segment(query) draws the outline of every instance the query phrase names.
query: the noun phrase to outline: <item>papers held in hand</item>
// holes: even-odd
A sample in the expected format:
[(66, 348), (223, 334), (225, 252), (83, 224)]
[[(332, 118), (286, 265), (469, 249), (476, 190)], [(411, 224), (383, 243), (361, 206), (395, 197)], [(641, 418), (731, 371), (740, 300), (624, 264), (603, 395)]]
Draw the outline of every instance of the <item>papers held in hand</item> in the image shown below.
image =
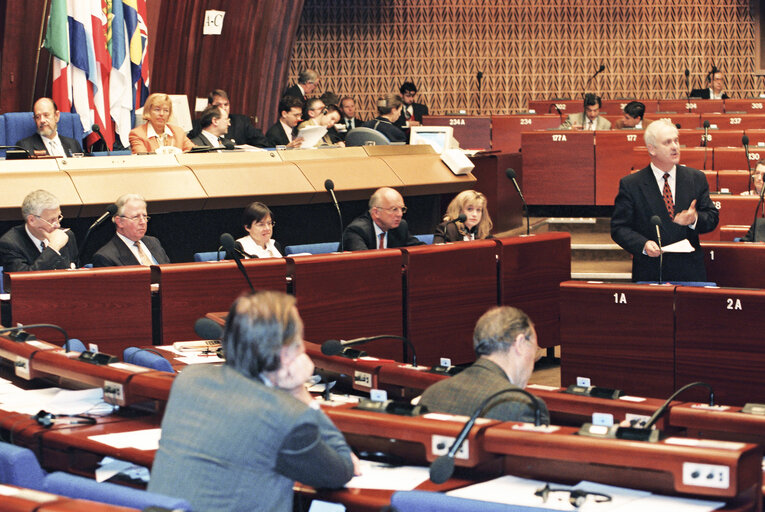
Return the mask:
[(690, 253), (695, 251), (695, 249), (686, 238), (682, 240), (672, 244), (666, 245), (662, 247), (662, 253)]
[(327, 128), (323, 126), (306, 126), (298, 131), (298, 136), (303, 138), (304, 140), (300, 147), (307, 148), (316, 146), (322, 138), (327, 132)]

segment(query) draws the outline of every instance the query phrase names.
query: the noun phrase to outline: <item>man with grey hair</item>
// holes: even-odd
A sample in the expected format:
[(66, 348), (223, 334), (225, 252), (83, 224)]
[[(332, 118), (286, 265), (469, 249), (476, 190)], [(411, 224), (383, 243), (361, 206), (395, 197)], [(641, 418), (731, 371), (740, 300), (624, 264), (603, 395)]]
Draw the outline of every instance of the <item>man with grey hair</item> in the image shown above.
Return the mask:
[[(633, 255), (632, 276), (633, 281), (658, 281), (660, 273), (658, 265), (662, 265), (661, 277), (665, 281), (706, 281), (706, 271), (703, 252), (700, 247), (699, 234), (712, 231), (718, 224), (718, 212), (709, 195), (708, 183), (704, 174), (699, 170), (679, 165), (680, 151), (677, 127), (667, 120), (660, 120), (650, 123), (644, 134), (644, 139), (651, 161), (649, 166), (620, 180), (619, 191), (615, 201), (611, 222), (611, 236), (614, 241)], [(684, 241), (690, 242), (691, 252), (674, 252), (663, 254), (658, 242), (657, 227), (660, 231), (662, 246)]]
[(21, 209), (25, 224), (11, 228), (0, 239), (0, 262), (5, 272), (63, 269), (74, 268), (77, 260), (78, 250), (75, 237), (71, 231), (62, 229), (60, 223), (63, 219), (58, 198), (46, 190), (37, 190), (30, 193), (24, 198)]
[(316, 89), (319, 78), (317, 73), (314, 70), (306, 69), (299, 72), (298, 79), (296, 84), (286, 89), (283, 96), (290, 96), (295, 97), (305, 102), (311, 94), (313, 94)]
[(156, 264), (171, 263), (160, 242), (157, 238), (146, 235), (147, 225), (150, 218), (147, 214), (147, 205), (143, 197), (137, 194), (123, 194), (115, 203), (117, 210), (112, 219), (116, 227), (116, 232), (113, 238), (102, 247), (94, 254), (93, 263), (95, 267), (138, 265), (150, 266)]
[[(493, 394), (506, 389), (523, 389), (527, 384), (540, 353), (534, 326), (529, 317), (519, 309), (507, 306), (492, 308), (481, 316), (476, 324), (473, 337), (474, 349), (478, 358), (476, 362), (455, 376), (441, 381), (427, 388), (420, 399), (420, 404), (426, 406), (428, 410), (460, 415), (470, 416), (481, 403)], [(529, 398), (519, 393), (506, 393), (498, 396), (488, 404), (481, 416), (504, 421), (516, 421), (533, 422), (535, 418), (535, 408)], [(543, 423), (549, 423), (549, 413), (543, 401), (539, 398), (540, 416)]]
[(408, 226), (402, 215), (407, 211), (402, 195), (393, 188), (383, 187), (374, 192), (368, 203), (369, 208), (367, 212), (353, 220), (346, 228), (343, 234), (343, 248), (347, 251), (403, 247), (423, 244), (418, 239), (409, 233)]

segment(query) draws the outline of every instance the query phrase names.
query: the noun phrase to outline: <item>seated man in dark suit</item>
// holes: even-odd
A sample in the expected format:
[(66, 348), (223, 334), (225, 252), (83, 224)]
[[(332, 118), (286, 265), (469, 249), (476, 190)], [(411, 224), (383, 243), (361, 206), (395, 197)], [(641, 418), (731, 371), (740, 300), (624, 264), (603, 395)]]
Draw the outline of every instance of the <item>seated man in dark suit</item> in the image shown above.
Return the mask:
[[(419, 402), (431, 411), (467, 416), (471, 416), (479, 405), (493, 394), (506, 389), (522, 389), (526, 386), (540, 352), (533, 323), (525, 313), (517, 308), (503, 306), (490, 309), (479, 318), (474, 331), (473, 344), (478, 359), (472, 365), (453, 377), (441, 381), (426, 389)], [(534, 422), (536, 409), (529, 398), (520, 393), (509, 392), (498, 396), (488, 404), (481, 416), (502, 421), (513, 421)], [(541, 423), (549, 423), (549, 413), (543, 401), (539, 399)]]
[(234, 142), (224, 136), (229, 128), (229, 117), (227, 111), (219, 107), (210, 105), (204, 111), (200, 120), (201, 131), (198, 135), (189, 138), (195, 146), (204, 147), (234, 148)]
[(61, 229), (60, 222), (62, 218), (59, 200), (50, 192), (43, 190), (36, 190), (25, 197), (21, 206), (24, 224), (10, 229), (0, 239), (0, 262), (5, 272), (64, 269), (74, 268), (77, 260), (78, 250), (74, 234), (69, 230)]
[(344, 96), (340, 101), (339, 107), (341, 112), (341, 118), (340, 123), (345, 126), (344, 132), (346, 133), (354, 128), (362, 126), (363, 121), (356, 115), (356, 107), (355, 100), (349, 96)]
[(70, 157), (75, 153), (83, 153), (80, 143), (74, 139), (58, 134), (57, 127), (60, 117), (60, 113), (52, 99), (48, 98), (39, 98), (33, 106), (34, 119), (37, 127), (37, 133), (19, 141), (15, 144), (25, 149), (32, 155), (44, 155)]
[(314, 70), (306, 69), (299, 72), (298, 77), (297, 84), (294, 85), (286, 89), (283, 96), (291, 96), (299, 99), (304, 103), (316, 89), (319, 78), (318, 74)]
[(404, 82), (400, 88), (400, 92), (403, 103), (403, 107), (399, 117), (394, 123), (397, 127), (412, 126), (420, 126), (423, 121), (423, 116), (428, 115), (428, 106), (413, 101), (417, 93), (417, 88), (413, 82)]
[(406, 210), (403, 198), (396, 190), (388, 187), (383, 187), (374, 192), (369, 201), (369, 210), (352, 221), (346, 228), (343, 234), (343, 246), (346, 251), (389, 248), (418, 245), (422, 245), (421, 241), (409, 234), (407, 223), (402, 217)]
[(155, 264), (164, 264), (170, 262), (168, 257), (157, 238), (146, 235), (147, 225), (150, 218), (147, 214), (147, 207), (144, 198), (137, 194), (123, 194), (115, 203), (117, 210), (112, 220), (116, 226), (116, 235), (93, 255), (93, 263), (95, 267), (138, 265), (149, 266)]
[(279, 120), (267, 130), (266, 137), (269, 142), (269, 147), (284, 146), (288, 148), (299, 148), (304, 139), (297, 136), (296, 128), (301, 119), (302, 115), (303, 102), (299, 99), (291, 96), (284, 96), (279, 103)]
[(690, 97), (704, 99), (728, 99), (728, 95), (723, 92), (724, 82), (724, 75), (720, 70), (714, 67), (711, 72), (707, 75), (706, 80), (707, 88), (701, 89), (693, 89), (690, 93)]
[[(215, 89), (208, 94), (208, 106), (215, 106), (226, 112), (230, 124), (226, 133), (225, 131), (226, 138), (236, 145), (250, 145), (255, 147), (264, 148), (270, 147), (268, 140), (261, 131), (254, 126), (248, 116), (241, 114), (230, 114), (230, 102), (226, 91), (219, 89)], [(192, 140), (199, 135), (203, 128), (200, 120), (194, 120), (192, 130), (188, 133), (188, 137)]]

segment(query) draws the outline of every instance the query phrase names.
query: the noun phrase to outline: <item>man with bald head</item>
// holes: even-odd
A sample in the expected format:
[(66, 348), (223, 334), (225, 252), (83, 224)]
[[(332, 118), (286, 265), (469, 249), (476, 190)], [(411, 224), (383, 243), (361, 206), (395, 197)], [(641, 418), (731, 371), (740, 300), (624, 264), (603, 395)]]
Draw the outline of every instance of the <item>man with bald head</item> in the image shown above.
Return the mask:
[(19, 141), (15, 144), (25, 149), (31, 154), (40, 156), (44, 155), (70, 157), (75, 153), (83, 153), (82, 147), (79, 142), (74, 139), (60, 135), (57, 130), (60, 114), (55, 103), (49, 98), (40, 98), (35, 103), (33, 109), (34, 119), (37, 129), (37, 133)]
[[(703, 252), (700, 247), (699, 234), (712, 231), (718, 223), (718, 211), (710, 198), (707, 179), (702, 172), (679, 164), (680, 150), (677, 127), (667, 120), (659, 120), (651, 123), (645, 131), (644, 139), (651, 161), (649, 166), (621, 179), (618, 195), (615, 200), (611, 223), (611, 236), (616, 243), (633, 255), (632, 276), (633, 281), (657, 281), (659, 277), (659, 265), (662, 264), (662, 280), (667, 281), (706, 281), (706, 271)], [(668, 253), (659, 258), (662, 252), (657, 235), (654, 217), (659, 221), (662, 246), (686, 240), (691, 244), (692, 252)]]
[(422, 245), (422, 242), (410, 234), (403, 216), (407, 209), (402, 196), (394, 188), (384, 187), (374, 192), (369, 201), (369, 208), (367, 212), (353, 220), (346, 228), (343, 235), (343, 245), (345, 250), (350, 251), (402, 247), (407, 246)]

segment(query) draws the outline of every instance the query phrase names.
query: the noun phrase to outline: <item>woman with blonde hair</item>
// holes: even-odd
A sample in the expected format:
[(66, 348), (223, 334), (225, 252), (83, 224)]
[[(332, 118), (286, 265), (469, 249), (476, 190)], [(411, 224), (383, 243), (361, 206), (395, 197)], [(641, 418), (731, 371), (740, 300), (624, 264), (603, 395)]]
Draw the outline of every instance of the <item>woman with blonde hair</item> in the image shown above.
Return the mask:
[[(186, 135), (185, 131), (179, 126), (168, 124), (169, 119), (172, 115), (172, 103), (168, 95), (163, 93), (153, 93), (147, 98), (143, 108), (143, 118), (148, 122), (133, 129), (129, 134), (131, 150), (133, 154), (152, 153), (164, 153), (186, 151), (195, 146)], [(172, 147), (177, 150), (163, 149)]]
[[(442, 223), (436, 228), (433, 243), (455, 242), (491, 238), (491, 230), (493, 226), (487, 208), (487, 201), (485, 195), (474, 190), (465, 190), (457, 195), (450, 203)], [(460, 221), (460, 215), (464, 215), (464, 221)]]

